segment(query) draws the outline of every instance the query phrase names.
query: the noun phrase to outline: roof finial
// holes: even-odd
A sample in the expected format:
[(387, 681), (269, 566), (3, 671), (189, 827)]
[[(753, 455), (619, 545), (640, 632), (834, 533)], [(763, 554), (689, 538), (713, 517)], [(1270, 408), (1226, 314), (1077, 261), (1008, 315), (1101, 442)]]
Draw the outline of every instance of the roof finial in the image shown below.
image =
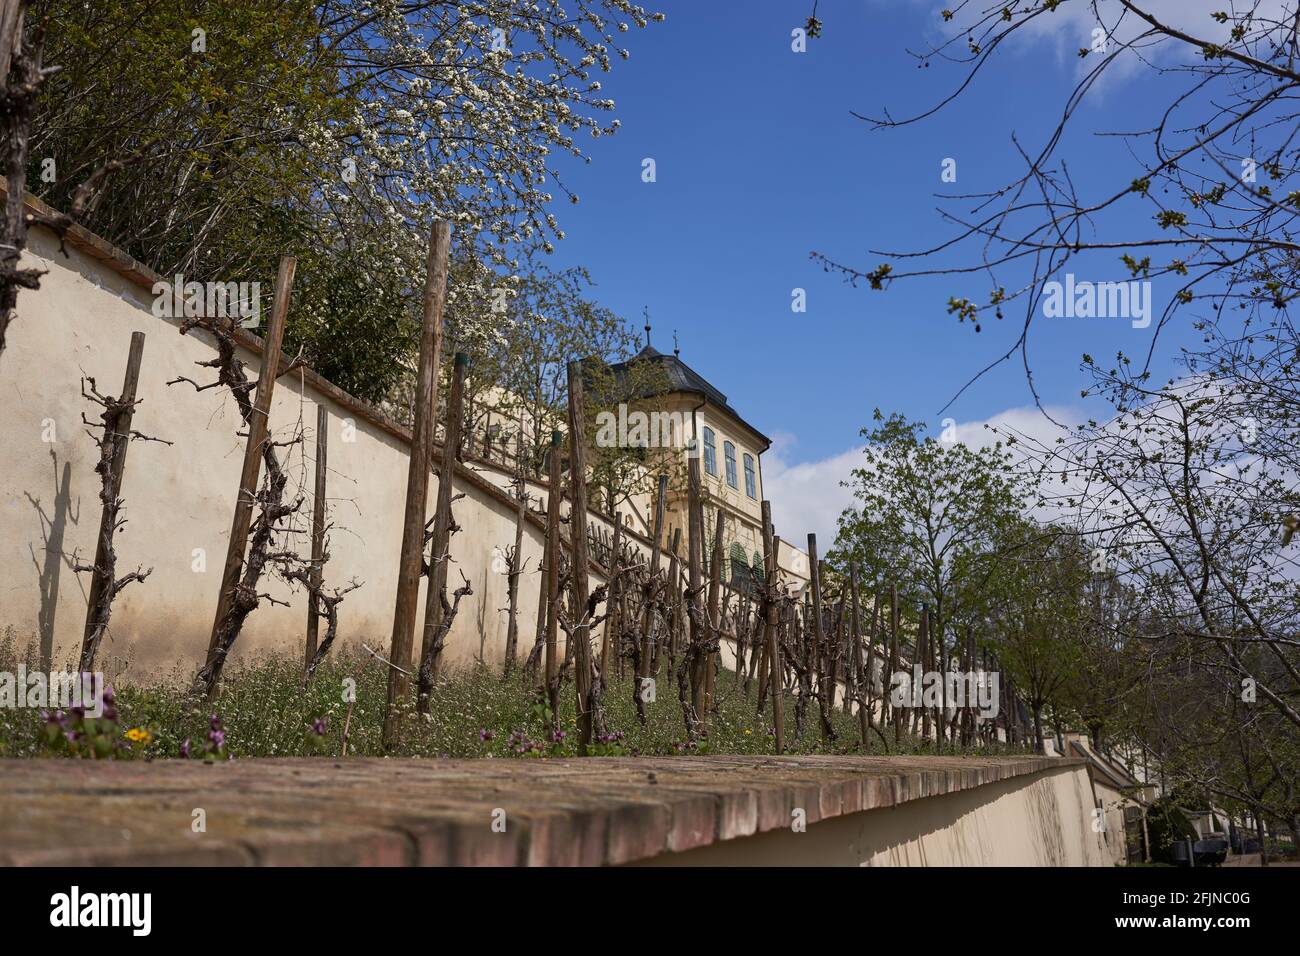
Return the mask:
[(651, 327), (648, 306), (644, 306), (643, 309), (643, 315), (645, 319), (645, 324), (644, 329), (646, 337), (646, 348), (650, 347), (651, 343)]
[(678, 344), (677, 334), (677, 330), (675, 329), (673, 330), (674, 352), (675, 357), (680, 357), (680, 348)]

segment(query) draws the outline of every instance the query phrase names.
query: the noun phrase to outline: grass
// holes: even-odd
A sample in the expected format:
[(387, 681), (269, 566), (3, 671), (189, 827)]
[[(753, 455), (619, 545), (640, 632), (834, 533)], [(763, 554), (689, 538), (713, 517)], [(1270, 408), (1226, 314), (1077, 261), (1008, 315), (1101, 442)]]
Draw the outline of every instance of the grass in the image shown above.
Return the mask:
[[(196, 713), (186, 709), (186, 674), (147, 684), (121, 683), (114, 687), (118, 734), (142, 738), (126, 742), (119, 755), (153, 758), (181, 757), (186, 739), (197, 753), (208, 736), (210, 717), (220, 716), (227, 752), (234, 757), (341, 755), (348, 694), (355, 700), (349, 725), (348, 754), (380, 757), (386, 686), (385, 666), (363, 652), (345, 650), (323, 663), (310, 687), (302, 687), (300, 660), (279, 656), (263, 657), (229, 667), (219, 699)], [(411, 709), (403, 722), (403, 735), (393, 755), (411, 757), (529, 757), (577, 755), (573, 685), (564, 688), (558, 741), (548, 736), (538, 695), (518, 671), (507, 680), (485, 666), (472, 666), (448, 674), (436, 685), (430, 714), (421, 716)], [(769, 712), (757, 716), (753, 698), (746, 698), (730, 671), (719, 674), (716, 713), (711, 717), (708, 737), (689, 744), (675, 687), (661, 676), (656, 702), (647, 705), (647, 723), (643, 727), (635, 715), (631, 679), (614, 677), (603, 694), (610, 738), (593, 747), (593, 754), (666, 755), (697, 753), (765, 755), (776, 752)], [(826, 744), (819, 739), (815, 704), (810, 706), (803, 735), (794, 739), (794, 699), (786, 696), (787, 753), (860, 753), (857, 720), (836, 707), (833, 720), (838, 739)], [(44, 719), (37, 708), (0, 708), (0, 757), (48, 756)], [(0, 671), (15, 671), (19, 660), (36, 669), (30, 650), (19, 654), (11, 631), (0, 637)], [(933, 753), (933, 743), (905, 738), (893, 753)], [(1008, 753), (1024, 751), (980, 747), (966, 753)], [(871, 735), (871, 753), (887, 753), (878, 736)]]

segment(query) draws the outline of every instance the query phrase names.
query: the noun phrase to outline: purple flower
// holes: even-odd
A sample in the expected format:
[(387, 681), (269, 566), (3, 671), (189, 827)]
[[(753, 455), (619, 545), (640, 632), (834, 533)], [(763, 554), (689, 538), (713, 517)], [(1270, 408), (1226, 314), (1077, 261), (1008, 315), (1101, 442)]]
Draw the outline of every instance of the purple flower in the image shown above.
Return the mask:
[(312, 731), (315, 735), (322, 736), (326, 733), (327, 725), (327, 721), (325, 717), (319, 717), (314, 720), (312, 724)]
[(224, 732), (219, 729), (215, 729), (209, 732), (208, 737), (214, 749), (220, 750), (224, 744)]
[(115, 699), (115, 695), (111, 686), (106, 686), (103, 692), (103, 700), (105, 704), (112, 704)]
[(479, 737), (480, 741), (484, 742), (492, 740), (495, 736), (494, 733), (486, 728), (481, 728), (479, 732)]
[(180, 757), (187, 759), (191, 757), (191, 742), (189, 737), (185, 738), (180, 747)]

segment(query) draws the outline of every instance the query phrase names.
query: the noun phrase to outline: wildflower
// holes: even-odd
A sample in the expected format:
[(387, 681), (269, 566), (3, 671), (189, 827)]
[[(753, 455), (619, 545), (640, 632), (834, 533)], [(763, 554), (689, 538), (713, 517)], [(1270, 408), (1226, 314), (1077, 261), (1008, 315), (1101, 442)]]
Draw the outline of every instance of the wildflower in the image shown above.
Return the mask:
[(180, 758), (188, 759), (191, 755), (191, 743), (190, 738), (186, 737), (182, 743), (180, 749)]
[(137, 727), (127, 731), (125, 735), (128, 739), (136, 743), (148, 743), (153, 739), (151, 734), (146, 728)]
[(312, 724), (312, 733), (322, 737), (326, 733), (327, 727), (327, 718), (322, 716), (315, 719)]
[(486, 728), (481, 728), (479, 732), (479, 737), (480, 741), (484, 742), (492, 740), (495, 736), (494, 733)]

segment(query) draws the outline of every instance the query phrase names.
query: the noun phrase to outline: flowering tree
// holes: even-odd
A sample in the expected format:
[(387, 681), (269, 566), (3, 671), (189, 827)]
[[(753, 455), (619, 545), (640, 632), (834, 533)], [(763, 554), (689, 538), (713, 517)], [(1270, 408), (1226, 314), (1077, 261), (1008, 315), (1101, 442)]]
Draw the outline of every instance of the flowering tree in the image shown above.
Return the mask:
[(629, 54), (618, 38), (655, 18), (627, 0), (433, 2), (316, 0), (140, 5), (119, 1), (46, 0), (33, 10), (48, 36), (48, 55), (69, 66), (46, 83), (29, 160), (29, 181), (56, 209), (67, 204), (79, 169), (105, 155), (157, 154), (116, 176), (84, 218), (86, 225), (163, 274), (183, 273), (194, 280), (272, 277), (280, 254), (297, 254), (304, 279), (287, 338), (343, 387), (380, 399), (399, 375), (417, 321), (418, 293), (431, 217), (454, 222), (460, 248), (485, 265), (451, 288), (449, 307), (486, 299), (493, 283), (487, 269), (512, 269), (518, 248), (535, 242), (548, 250), (563, 233), (550, 206), (556, 191), (579, 200), (558, 178), (550, 160), (559, 150), (581, 157), (580, 137), (611, 135), (619, 126), (597, 77)]

